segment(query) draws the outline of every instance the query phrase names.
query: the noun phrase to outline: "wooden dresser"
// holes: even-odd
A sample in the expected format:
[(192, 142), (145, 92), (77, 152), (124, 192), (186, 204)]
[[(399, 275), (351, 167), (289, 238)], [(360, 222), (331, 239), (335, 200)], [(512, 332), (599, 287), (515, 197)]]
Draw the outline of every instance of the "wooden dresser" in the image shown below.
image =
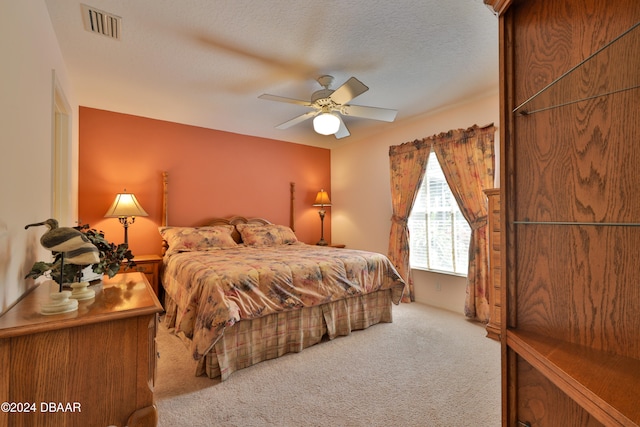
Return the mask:
[(493, 339), (500, 340), (501, 316), (501, 282), (500, 219), (500, 188), (494, 188), (484, 191), (488, 198), (488, 236), (490, 256), (489, 257), (489, 264), (491, 280), (491, 286), (489, 290), (488, 300), (490, 307), (490, 318), (486, 328), (488, 337)]
[(40, 306), (48, 301), (52, 282), (46, 282), (30, 292), (0, 318), (0, 402), (3, 406), (0, 412), (0, 426), (64, 426), (156, 426), (157, 416), (153, 394), (156, 365), (155, 339), (157, 324), (157, 314), (163, 310), (143, 273), (128, 273), (119, 275), (91, 287), (97, 291), (94, 299), (80, 302), (76, 312), (46, 316), (40, 314)]
[(640, 164), (640, 66), (640, 0), (484, 0), (499, 12), (500, 40), (501, 127), (502, 261), (503, 274), (502, 325), (503, 426), (553, 427), (640, 426), (640, 295), (638, 257), (640, 250), (640, 176), (638, 172)]

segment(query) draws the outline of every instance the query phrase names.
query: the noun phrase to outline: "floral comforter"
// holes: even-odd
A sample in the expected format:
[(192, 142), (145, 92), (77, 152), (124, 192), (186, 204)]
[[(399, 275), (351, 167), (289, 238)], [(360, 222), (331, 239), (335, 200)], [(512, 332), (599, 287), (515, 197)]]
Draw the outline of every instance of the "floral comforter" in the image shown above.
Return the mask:
[(392, 288), (392, 302), (399, 304), (405, 284), (387, 257), (377, 253), (356, 250), (328, 248), (297, 243), (290, 245), (282, 245), (267, 247), (238, 246), (234, 248), (219, 248), (215, 250), (173, 253), (165, 256), (163, 284), (167, 293), (177, 305), (175, 329), (191, 339), (194, 359), (199, 359), (208, 352), (222, 335), (225, 328), (243, 319), (255, 318), (276, 312), (318, 305), (350, 297)]

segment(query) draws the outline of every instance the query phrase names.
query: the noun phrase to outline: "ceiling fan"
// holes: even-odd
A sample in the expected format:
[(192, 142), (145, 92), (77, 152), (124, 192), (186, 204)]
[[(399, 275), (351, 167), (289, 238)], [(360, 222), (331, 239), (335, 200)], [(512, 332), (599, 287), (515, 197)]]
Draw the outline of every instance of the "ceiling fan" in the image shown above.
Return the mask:
[(389, 122), (394, 121), (397, 114), (396, 110), (346, 104), (369, 89), (369, 88), (353, 76), (336, 90), (328, 89), (333, 80), (333, 76), (323, 75), (316, 80), (324, 88), (313, 93), (310, 101), (301, 100), (266, 94), (260, 95), (258, 98), (281, 102), (292, 103), (314, 109), (277, 126), (276, 129), (286, 129), (313, 117), (314, 131), (324, 135), (334, 135), (336, 139), (347, 137), (350, 133), (343, 120), (342, 115)]

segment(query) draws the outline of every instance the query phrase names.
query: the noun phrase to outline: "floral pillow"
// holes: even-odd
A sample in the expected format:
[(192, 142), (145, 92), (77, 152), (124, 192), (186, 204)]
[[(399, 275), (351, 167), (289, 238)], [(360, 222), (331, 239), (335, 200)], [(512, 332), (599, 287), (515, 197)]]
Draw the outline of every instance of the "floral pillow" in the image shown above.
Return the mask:
[(169, 248), (167, 253), (172, 253), (190, 251), (204, 251), (228, 247), (238, 246), (231, 234), (234, 228), (232, 225), (219, 225), (221, 226), (201, 227), (160, 227), (159, 231), (162, 237), (167, 243)]
[(296, 236), (292, 230), (287, 226), (271, 224), (264, 225), (256, 224), (238, 224), (236, 227), (242, 238), (243, 244), (250, 246), (269, 246), (286, 244), (287, 245), (293, 244), (298, 241)]

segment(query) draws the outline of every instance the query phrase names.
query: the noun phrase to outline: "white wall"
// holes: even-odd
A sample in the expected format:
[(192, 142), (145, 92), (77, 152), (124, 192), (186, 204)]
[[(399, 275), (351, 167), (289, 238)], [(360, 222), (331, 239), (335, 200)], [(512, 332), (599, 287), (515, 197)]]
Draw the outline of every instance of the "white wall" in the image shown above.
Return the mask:
[[(53, 70), (72, 110), (72, 165), (77, 164), (77, 125), (78, 109), (71, 92), (69, 81), (44, 0), (1, 0), (0, 5), (0, 56), (2, 63), (0, 70), (0, 313), (25, 292), (31, 284), (23, 278), (35, 261), (47, 259), (51, 254), (40, 247), (39, 238), (47, 228), (23, 229), (26, 224), (42, 221), (52, 216), (52, 134)], [(74, 195), (69, 216), (76, 217), (77, 191), (73, 188), (68, 192)], [(72, 188), (77, 186), (77, 167), (72, 167)], [(62, 218), (61, 225), (76, 225), (63, 223), (73, 218)]]
[[(495, 92), (460, 105), (407, 121), (396, 123), (385, 132), (370, 138), (332, 149), (332, 192), (331, 196), (332, 244), (343, 243), (351, 248), (368, 250), (387, 254), (392, 211), (391, 204), (388, 147), (454, 129), (471, 127), (475, 124), (482, 126), (492, 123), (499, 127), (499, 103), (497, 85)], [(466, 278), (419, 271), (414, 271), (416, 301), (463, 313), (466, 284)], [(496, 148), (500, 145), (496, 131)], [(496, 154), (496, 169), (500, 163)]]

